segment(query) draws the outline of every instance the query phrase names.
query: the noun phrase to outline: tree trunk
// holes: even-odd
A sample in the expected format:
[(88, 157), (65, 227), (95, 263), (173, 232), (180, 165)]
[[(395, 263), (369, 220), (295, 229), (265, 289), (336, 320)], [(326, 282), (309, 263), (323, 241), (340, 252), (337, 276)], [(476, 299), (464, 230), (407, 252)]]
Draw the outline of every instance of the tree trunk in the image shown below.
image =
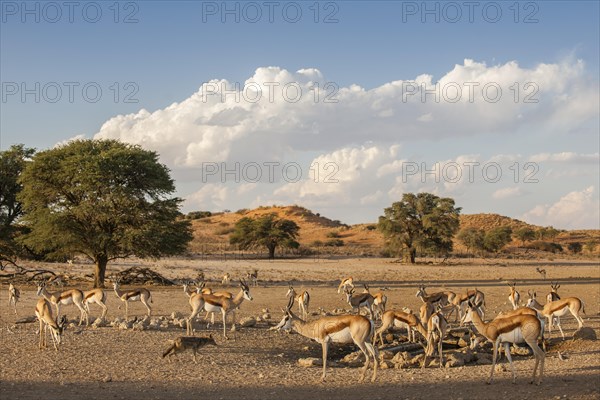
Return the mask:
[(106, 256), (96, 256), (96, 261), (94, 281), (94, 288), (104, 288), (104, 283), (107, 263), (108, 261)]
[(269, 259), (274, 259), (275, 257), (275, 251), (276, 245), (272, 244), (270, 244), (266, 247), (268, 247), (269, 255)]
[(417, 263), (416, 262), (416, 248), (409, 248), (410, 263), (413, 264)]

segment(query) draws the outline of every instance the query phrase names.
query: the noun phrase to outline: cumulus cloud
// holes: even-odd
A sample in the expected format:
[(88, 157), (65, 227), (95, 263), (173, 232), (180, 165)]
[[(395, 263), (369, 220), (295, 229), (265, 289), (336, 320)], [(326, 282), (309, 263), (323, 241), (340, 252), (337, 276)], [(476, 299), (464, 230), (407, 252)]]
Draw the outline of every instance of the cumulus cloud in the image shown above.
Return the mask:
[(522, 219), (531, 223), (545, 226), (550, 225), (564, 229), (600, 229), (600, 202), (596, 194), (594, 185), (580, 191), (573, 191), (565, 195), (553, 204), (541, 204), (537, 205), (523, 215)]
[(572, 152), (561, 152), (559, 153), (539, 153), (531, 156), (529, 159), (532, 162), (559, 162), (582, 163), (593, 163), (598, 164), (600, 161), (599, 153), (597, 152), (595, 153), (583, 154)]
[(317, 69), (303, 69), (293, 72), (277, 67), (259, 67), (251, 77), (240, 83), (218, 80), (205, 81), (196, 93), (180, 102), (152, 112), (143, 109), (136, 113), (116, 116), (105, 122), (95, 137), (120, 139), (158, 151), (165, 162), (172, 167), (193, 167), (205, 162), (260, 160), (284, 159), (297, 152), (323, 151), (328, 152), (369, 141), (390, 145), (413, 140), (434, 139), (524, 130), (534, 126), (539, 129), (575, 129), (598, 114), (598, 85), (587, 78), (584, 64), (580, 61), (538, 65), (532, 68), (524, 68), (514, 62), (493, 66), (467, 59), (436, 81), (428, 74), (387, 83), (369, 90), (356, 84), (341, 87), (335, 83), (335, 77), (326, 77)]

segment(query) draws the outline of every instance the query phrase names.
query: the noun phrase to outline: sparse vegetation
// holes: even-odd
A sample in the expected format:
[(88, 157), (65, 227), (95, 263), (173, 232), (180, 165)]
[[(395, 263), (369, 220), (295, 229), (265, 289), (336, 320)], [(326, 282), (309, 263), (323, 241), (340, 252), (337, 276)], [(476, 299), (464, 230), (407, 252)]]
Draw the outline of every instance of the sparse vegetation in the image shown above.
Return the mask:
[(186, 216), (187, 219), (194, 220), (205, 218), (212, 216), (212, 213), (209, 211), (192, 211), (194, 212), (189, 212)]
[(567, 246), (569, 250), (570, 251), (574, 254), (580, 254), (583, 248), (582, 244), (579, 242), (572, 242), (567, 245)]
[(491, 252), (496, 253), (506, 246), (512, 239), (512, 230), (508, 225), (503, 227), (497, 227), (487, 232), (484, 237), (483, 243), (486, 250)]

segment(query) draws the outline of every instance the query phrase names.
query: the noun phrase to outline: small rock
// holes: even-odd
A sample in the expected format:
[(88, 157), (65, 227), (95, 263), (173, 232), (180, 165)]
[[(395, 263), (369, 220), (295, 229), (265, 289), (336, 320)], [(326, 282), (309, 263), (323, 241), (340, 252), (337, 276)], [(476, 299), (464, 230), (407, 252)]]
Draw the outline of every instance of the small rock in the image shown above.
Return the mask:
[(410, 360), (411, 356), (410, 353), (406, 352), (397, 352), (392, 359), (392, 362), (397, 363), (403, 363), (409, 360)]
[(271, 314), (269, 313), (265, 313), (262, 315), (262, 319), (265, 320), (270, 320), (271, 318)]
[(107, 375), (101, 380), (105, 383), (112, 382), (112, 377), (109, 375)]
[(176, 312), (171, 313), (171, 319), (178, 319), (183, 317), (181, 313), (176, 311)]
[(252, 317), (246, 317), (241, 319), (240, 324), (243, 327), (251, 327), (255, 326), (257, 321)]
[(299, 366), (303, 367), (322, 366), (322, 361), (321, 359), (313, 358), (302, 358), (298, 360), (298, 362)]
[(462, 366), (465, 364), (464, 355), (461, 353), (456, 352), (451, 354), (447, 355), (447, 360), (445, 364), (445, 367), (449, 368)]
[(396, 355), (392, 352), (387, 350), (383, 350), (379, 352), (380, 358), (382, 360), (390, 360), (394, 358), (395, 356)]

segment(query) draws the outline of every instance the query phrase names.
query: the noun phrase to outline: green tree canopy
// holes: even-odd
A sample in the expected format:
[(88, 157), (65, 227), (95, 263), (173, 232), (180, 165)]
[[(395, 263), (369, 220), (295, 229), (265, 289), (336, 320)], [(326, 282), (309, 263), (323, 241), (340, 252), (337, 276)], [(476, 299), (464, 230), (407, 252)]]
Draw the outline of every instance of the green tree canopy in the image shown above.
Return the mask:
[(35, 249), (51, 249), (67, 255), (83, 254), (96, 263), (94, 287), (103, 287), (107, 263), (112, 260), (129, 256), (156, 257), (181, 253), (192, 238), (189, 222), (184, 220), (178, 210), (182, 199), (169, 196), (176, 190), (167, 167), (159, 163), (157, 153), (113, 140), (78, 140), (55, 148), (37, 153), (25, 169), (20, 180), (24, 188), (19, 196), (25, 212), (23, 220), (32, 231), (23, 237), (23, 243)]
[(497, 252), (509, 243), (512, 239), (512, 229), (508, 226), (503, 226), (499, 227), (496, 227), (486, 232), (484, 239), (484, 245), (485, 249), (491, 252)]
[(296, 248), (300, 245), (296, 240), (300, 228), (295, 222), (290, 220), (277, 218), (277, 214), (271, 213), (255, 219), (247, 217), (241, 218), (235, 225), (234, 231), (230, 236), (230, 243), (237, 245), (242, 249), (248, 249), (258, 247), (267, 247), (269, 254), (269, 258), (273, 259), (275, 255), (275, 248), (280, 247)]
[(402, 250), (406, 249), (411, 263), (415, 263), (417, 246), (431, 250), (448, 252), (452, 251), (452, 238), (459, 226), (459, 216), (461, 208), (455, 206), (454, 200), (450, 198), (442, 198), (429, 193), (405, 193), (401, 201), (393, 203), (392, 206), (384, 209), (384, 216), (379, 216), (378, 228), (383, 234), (388, 244)]
[(568, 243), (567, 247), (573, 254), (577, 254), (581, 252), (583, 248), (583, 247), (582, 243), (578, 242), (570, 242), (572, 243)]
[(457, 239), (467, 248), (467, 252), (470, 252), (470, 250), (484, 250), (484, 231), (473, 227), (468, 228), (464, 228), (459, 231), (457, 235)]
[(0, 267), (4, 267), (4, 263), (15, 263), (15, 257), (19, 251), (15, 238), (18, 234), (23, 232), (23, 228), (17, 225), (17, 221), (23, 215), (23, 210), (21, 202), (17, 200), (17, 195), (22, 191), (22, 186), (19, 179), (28, 161), (34, 153), (34, 149), (25, 148), (23, 144), (11, 146), (8, 150), (0, 151)]
[(525, 246), (525, 243), (532, 240), (536, 238), (536, 233), (532, 228), (526, 227), (521, 227), (514, 231), (514, 237), (521, 241), (523, 246)]

